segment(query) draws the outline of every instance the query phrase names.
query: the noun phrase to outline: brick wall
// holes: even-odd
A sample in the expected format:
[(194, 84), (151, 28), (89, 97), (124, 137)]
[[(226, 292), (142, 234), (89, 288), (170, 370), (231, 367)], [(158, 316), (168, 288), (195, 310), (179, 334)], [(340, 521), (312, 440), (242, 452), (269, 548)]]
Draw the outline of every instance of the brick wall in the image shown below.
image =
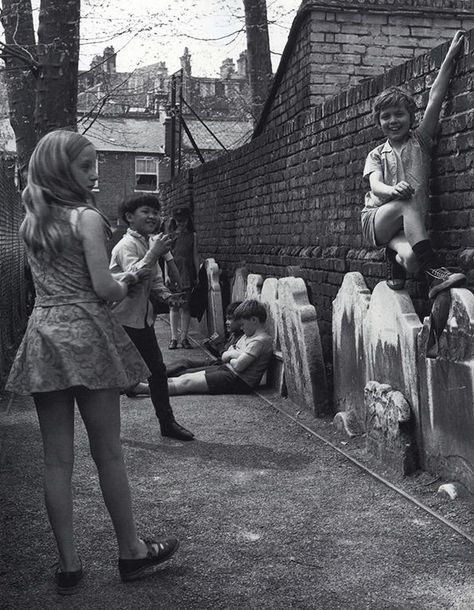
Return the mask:
[(323, 2), (307, 0), (302, 6), (292, 28), (298, 35), (290, 34), (289, 47), (283, 55), (285, 76), (285, 86), (279, 86), (266, 118), (269, 123), (283, 122), (299, 113), (302, 109), (324, 102), (327, 98), (355, 85), (364, 79), (376, 76), (385, 70), (405, 62), (452, 38), (457, 29), (474, 29), (474, 3), (469, 0), (434, 1), (428, 0), (381, 0), (363, 1), (331, 0)]
[[(192, 198), (202, 257), (215, 257), (228, 279), (239, 264), (245, 260), (251, 272), (278, 277), (286, 275), (286, 266), (299, 266), (318, 312), (327, 363), (331, 361), (331, 305), (346, 271), (361, 271), (370, 287), (385, 277), (381, 251), (365, 248), (360, 233), (360, 216), (365, 190), (362, 173), (365, 158), (369, 150), (382, 141), (380, 131), (374, 126), (371, 114), (373, 98), (384, 88), (391, 85), (405, 85), (414, 92), (418, 105), (424, 105), (429, 87), (447, 49), (445, 43), (428, 54), (416, 58), (329, 100), (324, 105), (311, 108), (282, 124), (276, 120), (267, 124), (263, 132), (250, 143), (239, 149), (192, 170)], [(469, 270), (470, 287), (474, 286), (474, 200), (474, 111), (472, 105), (474, 85), (474, 32), (470, 31), (466, 45), (467, 52), (459, 61), (442, 114), (439, 138), (435, 149), (432, 174), (432, 238), (451, 265), (460, 260)], [(412, 280), (408, 286), (420, 315), (427, 311), (426, 290), (422, 284)], [(167, 205), (172, 205), (173, 187), (168, 187)], [(288, 81), (296, 76), (289, 70)], [(283, 78), (282, 87), (290, 87)]]

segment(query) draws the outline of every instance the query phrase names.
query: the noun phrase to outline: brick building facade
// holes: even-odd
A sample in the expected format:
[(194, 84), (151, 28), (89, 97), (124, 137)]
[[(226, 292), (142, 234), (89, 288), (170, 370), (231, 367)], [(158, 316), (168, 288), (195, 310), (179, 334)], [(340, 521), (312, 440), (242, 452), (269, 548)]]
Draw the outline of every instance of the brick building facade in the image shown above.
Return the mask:
[[(185, 193), (189, 204), (193, 205), (202, 257), (214, 256), (223, 269), (223, 281), (228, 282), (235, 268), (245, 261), (250, 271), (267, 276), (284, 277), (289, 265), (300, 267), (318, 314), (327, 363), (331, 361), (331, 307), (345, 273), (349, 271), (362, 271), (370, 288), (385, 277), (381, 250), (367, 248), (362, 242), (360, 220), (366, 186), (363, 182), (362, 171), (367, 152), (382, 140), (382, 134), (373, 124), (371, 109), (374, 97), (388, 85), (403, 85), (413, 92), (420, 107), (424, 106), (428, 90), (447, 49), (447, 43), (328, 99), (324, 104), (313, 106), (306, 99), (295, 116), (289, 116), (287, 103), (269, 108), (252, 142), (214, 161), (192, 170), (161, 191), (166, 206), (176, 205), (176, 192)], [(443, 110), (439, 135), (434, 152), (432, 177), (431, 236), (449, 265), (462, 264), (468, 273), (469, 285), (474, 287), (474, 200), (474, 111), (472, 102), (474, 94), (474, 31), (469, 31), (464, 54), (459, 60)], [(311, 74), (313, 55), (307, 52), (308, 31), (312, 29), (311, 10), (294, 35), (293, 54), (280, 78), (280, 91), (296, 91), (300, 76)], [(407, 285), (420, 315), (427, 311), (426, 288), (413, 279)]]

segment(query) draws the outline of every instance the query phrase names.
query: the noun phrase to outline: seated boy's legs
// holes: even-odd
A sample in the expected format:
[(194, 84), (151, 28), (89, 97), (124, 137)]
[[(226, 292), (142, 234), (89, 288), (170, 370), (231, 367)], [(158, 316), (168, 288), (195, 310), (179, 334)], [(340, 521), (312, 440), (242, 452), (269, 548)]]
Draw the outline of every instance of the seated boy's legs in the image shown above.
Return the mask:
[(182, 373), (194, 372), (197, 370), (202, 370), (209, 366), (214, 365), (215, 359), (209, 356), (199, 358), (180, 358), (177, 362), (170, 364), (166, 367), (167, 377), (174, 377), (184, 374)]
[(243, 380), (232, 373), (226, 365), (211, 366), (202, 371), (192, 373), (184, 374), (178, 377), (168, 379), (168, 389), (170, 395), (194, 394), (244, 394), (251, 393), (252, 389)]
[[(437, 257), (431, 246), (419, 207), (413, 200), (394, 200), (383, 205), (378, 208), (374, 218), (374, 229), (378, 245), (386, 244), (388, 248), (388, 254), (387, 258), (391, 264), (392, 273), (395, 277), (394, 285), (396, 286), (397, 274), (396, 264), (411, 272), (421, 269), (425, 274), (429, 283), (429, 297), (433, 298), (441, 291), (464, 283), (466, 279), (462, 273), (452, 273), (440, 265)], [(390, 257), (390, 250), (397, 252), (395, 257)], [(386, 282), (390, 285), (390, 281)]]
[(178, 424), (175, 420), (169, 399), (166, 371), (161, 351), (159, 347), (153, 327), (149, 326), (139, 329), (124, 326), (125, 330), (141, 355), (152, 375), (148, 379), (150, 390), (150, 394), (156, 415), (159, 420), (161, 431), (163, 436), (169, 436), (182, 440), (192, 440), (193, 434)]

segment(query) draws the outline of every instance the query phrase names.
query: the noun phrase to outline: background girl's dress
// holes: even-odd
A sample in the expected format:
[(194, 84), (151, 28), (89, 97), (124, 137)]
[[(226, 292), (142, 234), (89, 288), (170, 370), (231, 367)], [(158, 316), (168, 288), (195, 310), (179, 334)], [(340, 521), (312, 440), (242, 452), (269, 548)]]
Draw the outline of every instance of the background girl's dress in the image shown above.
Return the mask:
[(194, 285), (196, 280), (196, 271), (194, 261), (194, 232), (176, 232), (175, 230), (172, 237), (173, 241), (171, 251), (180, 275), (181, 285), (181, 291), (190, 291)]
[(81, 241), (72, 228), (69, 209), (60, 213), (63, 234), (67, 236), (64, 251), (45, 262), (29, 252), (28, 256), (36, 291), (35, 306), (29, 320), (25, 334), (16, 356), (5, 389), (21, 394), (59, 390), (75, 386), (84, 386), (90, 389), (127, 388), (148, 377), (150, 373), (135, 347), (112, 313), (107, 303), (101, 300), (94, 292)]

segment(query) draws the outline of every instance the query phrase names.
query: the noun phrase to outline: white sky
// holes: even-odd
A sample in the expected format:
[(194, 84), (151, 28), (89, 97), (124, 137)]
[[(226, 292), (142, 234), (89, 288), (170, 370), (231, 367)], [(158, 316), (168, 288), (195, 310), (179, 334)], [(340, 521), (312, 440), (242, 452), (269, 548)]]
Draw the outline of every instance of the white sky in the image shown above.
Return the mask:
[[(180, 69), (180, 59), (186, 46), (191, 54), (192, 74), (196, 76), (217, 76), (223, 59), (230, 57), (235, 61), (246, 47), (245, 32), (237, 33), (244, 25), (244, 9), (243, 0), (82, 0), (81, 41), (80, 69), (88, 69), (94, 55), (101, 54), (105, 46), (113, 46), (117, 53), (117, 71), (131, 71), (137, 67), (160, 61), (165, 61), (170, 74)], [(272, 55), (273, 71), (277, 68), (293, 20), (302, 0), (267, 0), (268, 22), (275, 21), (269, 28), (270, 44)]]

